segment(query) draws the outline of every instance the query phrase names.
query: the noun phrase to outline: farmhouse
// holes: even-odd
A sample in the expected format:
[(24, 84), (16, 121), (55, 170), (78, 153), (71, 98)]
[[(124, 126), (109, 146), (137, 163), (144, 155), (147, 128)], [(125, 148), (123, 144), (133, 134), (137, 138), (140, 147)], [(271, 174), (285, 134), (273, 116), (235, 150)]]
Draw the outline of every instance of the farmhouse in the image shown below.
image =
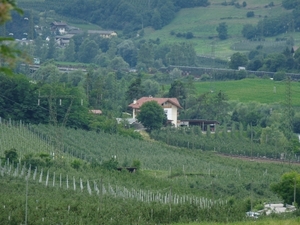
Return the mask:
[(67, 46), (69, 44), (70, 40), (74, 35), (72, 34), (68, 34), (61, 36), (57, 36), (55, 37), (56, 43), (60, 46)]
[(146, 102), (152, 101), (156, 101), (157, 103), (163, 107), (164, 111), (167, 116), (168, 121), (174, 125), (176, 128), (178, 124), (177, 115), (178, 117), (178, 109), (180, 109), (182, 108), (177, 98), (154, 98), (150, 96), (151, 97), (143, 97), (137, 100), (133, 100), (135, 101), (129, 105), (130, 109), (131, 107), (133, 111), (132, 114), (134, 119), (135, 119), (140, 110), (140, 107)]
[(67, 24), (63, 22), (57, 22), (55, 21), (50, 24), (51, 25), (51, 29), (53, 33), (54, 32), (58, 31), (61, 35), (66, 33)]

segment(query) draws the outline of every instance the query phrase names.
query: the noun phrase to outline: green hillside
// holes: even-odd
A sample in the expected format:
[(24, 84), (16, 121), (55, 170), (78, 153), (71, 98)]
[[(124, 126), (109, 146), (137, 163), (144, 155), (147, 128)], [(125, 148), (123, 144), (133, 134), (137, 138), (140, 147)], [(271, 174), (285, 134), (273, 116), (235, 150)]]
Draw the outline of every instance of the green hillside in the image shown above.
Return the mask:
[[(236, 7), (232, 5), (223, 6), (224, 0), (210, 0), (210, 5), (206, 7), (184, 8), (177, 12), (174, 19), (168, 25), (164, 26), (160, 29), (156, 30), (149, 26), (144, 28), (145, 34), (143, 38), (148, 39), (160, 39), (162, 43), (189, 42), (193, 44), (198, 55), (211, 55), (213, 45), (215, 57), (226, 59), (232, 55), (237, 49), (240, 51), (248, 51), (253, 48), (262, 43), (257, 43), (249, 42), (243, 37), (241, 32), (245, 24), (250, 24), (255, 25), (265, 18), (272, 18), (287, 12), (281, 5), (282, 0), (277, 0), (271, 1), (267, 0), (257, 1), (246, 1), (246, 7)], [(40, 18), (40, 22), (45, 26), (54, 20), (62, 20), (67, 22), (72, 25), (85, 29), (98, 29), (99, 25), (92, 24), (76, 17), (69, 17), (65, 15), (58, 15), (51, 7), (56, 2), (49, 2), (46, 5), (44, 0), (19, 0), (20, 5), (26, 9), (40, 10), (45, 8), (50, 10), (46, 17), (42, 12), (36, 12)], [(263, 43), (267, 46), (271, 44), (270, 49), (279, 44), (274, 40), (279, 37), (293, 37), (295, 41), (295, 45), (299, 44), (299, 39), (300, 35), (296, 32), (289, 32), (276, 37), (264, 38), (267, 40)], [(217, 38), (218, 34), (216, 30), (217, 26), (224, 21), (228, 26), (228, 39), (222, 41)], [(171, 32), (182, 33), (192, 32), (195, 35), (193, 39), (180, 38), (170, 34)], [(250, 18), (246, 15), (248, 11), (253, 11), (255, 16)], [(241, 5), (244, 1), (234, 1)], [(123, 32), (120, 29), (119, 33), (121, 37)], [(272, 6), (268, 6), (271, 2), (275, 4)]]
[[(257, 1), (246, 1), (247, 5), (245, 8), (237, 8), (234, 6), (226, 6), (220, 5), (224, 0), (211, 0), (211, 5), (205, 8), (201, 7), (195, 8), (183, 9), (178, 13), (173, 21), (162, 29), (154, 31), (155, 30), (149, 29), (146, 33), (146, 38), (150, 38), (154, 39), (159, 38), (165, 42), (176, 42), (189, 41), (193, 43), (198, 54), (203, 55), (211, 55), (212, 47), (212, 43), (215, 42), (215, 57), (227, 58), (233, 54), (235, 50), (230, 47), (237, 43), (245, 41), (241, 32), (244, 24), (250, 24), (256, 25), (256, 24), (265, 17), (272, 17), (286, 12), (286, 10), (281, 7), (281, 0), (272, 1), (275, 6), (271, 7), (264, 7), (271, 2), (267, 0)], [(216, 28), (220, 22), (227, 22), (229, 38), (223, 41), (218, 40)], [(188, 40), (184, 38), (180, 38), (170, 35), (171, 30), (172, 31), (184, 33), (189, 32), (193, 32), (195, 38), (191, 40)], [(256, 16), (252, 18), (247, 18), (246, 13), (249, 11), (253, 11)], [(292, 34), (286, 34), (287, 37), (293, 35), (297, 42), (298, 33), (294, 33)], [(268, 38), (269, 41), (274, 41), (275, 37), (271, 38)]]
[[(18, 74), (26, 70), (22, 64), (13, 72), (2, 66), (0, 106), (0, 225), (24, 224), (28, 225), (55, 224), (119, 225), (198, 224), (212, 225), (231, 224), (254, 224), (252, 218), (246, 217), (246, 211), (261, 211), (267, 203), (300, 203), (300, 144), (292, 126), (300, 129), (296, 109), (294, 117), (291, 104), (283, 108), (288, 93), (294, 109), (300, 106), (298, 97), (299, 82), (292, 82), (287, 93), (287, 83), (259, 78), (223, 81), (210, 80), (210, 75), (186, 73), (184, 79), (182, 71), (176, 70), (163, 74), (158, 69), (155, 74), (133, 73), (112, 66), (127, 63), (118, 55), (120, 44), (132, 34), (119, 31), (119, 39), (97, 38), (104, 50), (89, 36), (77, 40), (78, 53), (87, 53), (87, 57), (95, 53), (92, 59), (73, 58), (71, 63), (86, 62), (85, 72), (59, 73), (53, 62), (66, 59), (63, 48), (59, 48), (58, 57), (51, 50), (55, 49), (55, 39), (36, 45), (32, 52), (50, 47), (42, 54), (46, 63), (41, 65), (37, 72), (31, 74), (27, 71), (30, 80)], [(275, 6), (267, 7), (267, 0), (247, 2), (247, 7), (222, 6), (223, 0), (211, 0), (211, 5), (205, 8), (184, 8), (185, 0), (171, 0), (181, 9), (171, 23), (160, 30), (155, 31), (147, 27), (145, 37), (130, 36), (134, 41), (125, 40), (126, 45), (133, 51), (125, 54), (132, 56), (131, 60), (146, 59), (152, 49), (163, 43), (187, 41), (193, 43), (199, 55), (210, 55), (214, 52), (216, 57), (226, 59), (236, 50), (249, 51), (259, 42), (252, 43), (244, 42), (241, 32), (243, 25), (249, 22), (255, 24), (266, 16), (270, 17), (284, 12), (278, 0), (274, 1)], [(180, 116), (185, 115), (194, 122), (208, 120), (207, 125), (175, 127), (161, 123), (162, 128), (146, 132), (133, 129), (129, 121), (115, 119), (125, 115), (129, 117), (128, 103), (139, 96), (177, 97), (184, 109), (180, 110)], [(28, 20), (33, 29), (32, 11), (40, 25), (49, 26), (49, 22), (62, 20), (83, 29), (100, 28), (83, 20), (92, 15), (99, 24), (105, 12), (89, 10), (92, 5), (110, 4), (109, 0), (76, 1), (80, 6), (69, 0), (62, 2), (55, 0), (20, 0), (21, 5), (26, 7), (28, 17), (17, 18), (24, 23)], [(299, 223), (299, 209), (291, 213), (261, 215), (254, 223), (263, 225), (293, 225)], [(129, 9), (133, 9), (132, 3), (148, 3), (148, 9), (161, 10), (158, 6), (168, 2), (138, 0), (122, 1), (111, 1), (115, 12), (128, 13), (127, 20), (131, 21)], [(218, 41), (216, 27), (221, 22), (227, 22), (229, 30), (229, 40)], [(191, 39), (176, 38), (171, 32), (192, 32), (196, 36)], [(244, 71), (222, 76), (217, 79), (241, 79)], [(273, 39), (269, 38), (261, 45), (278, 50)], [(61, 16), (68, 8), (73, 16), (78, 12), (87, 12), (76, 18)], [(255, 11), (255, 18), (247, 19), (245, 14), (251, 10)], [(3, 45), (0, 53), (15, 53)], [(104, 27), (114, 23), (114, 17), (110, 17)], [(144, 42), (143, 38), (155, 40), (156, 44)], [(170, 91), (161, 84), (166, 81), (167, 87), (173, 81)], [(43, 38), (51, 34), (50, 30), (44, 30)], [(105, 68), (93, 62), (101, 63), (107, 60)], [(283, 183), (282, 179), (287, 172), (289, 177)], [(92, 109), (99, 109), (101, 113), (94, 114)], [(137, 17), (135, 26), (144, 17)], [(220, 64), (226, 64), (226, 60), (219, 60)], [(276, 189), (285, 193), (276, 194)], [(137, 53), (144, 52), (143, 58)], [(62, 65), (72, 65), (65, 61)], [(265, 104), (252, 104), (253, 101)], [(154, 93), (145, 92), (152, 89)]]
[[(223, 81), (201, 82), (196, 82), (194, 83), (196, 90), (198, 94), (202, 94), (210, 91), (211, 90), (218, 92), (219, 91), (225, 92), (230, 100), (233, 100), (246, 103), (253, 101), (261, 103), (270, 104), (278, 103), (283, 105), (286, 100), (286, 91), (287, 85), (285, 81), (275, 81), (268, 79), (242, 79), (244, 80), (228, 81)], [(300, 91), (300, 86), (299, 82), (291, 82), (292, 104), (295, 106), (300, 106), (300, 99), (297, 97)]]
[[(247, 202), (251, 198), (255, 207), (264, 202), (276, 202), (281, 201), (269, 190), (269, 185), (279, 181), (281, 174), (292, 170), (300, 171), (299, 166), (290, 164), (264, 163), (257, 161), (245, 161), (221, 157), (211, 152), (203, 152), (199, 149), (189, 149), (171, 147), (152, 141), (142, 141), (125, 138), (115, 135), (70, 129), (57, 129), (47, 126), (22, 126), (16, 122), (8, 122), (3, 120), (0, 125), (1, 133), (0, 155), (4, 156), (4, 151), (14, 147), (20, 156), (17, 164), (6, 161), (1, 161), (0, 189), (2, 193), (10, 193), (0, 199), (0, 203), (4, 208), (0, 214), (1, 220), (10, 224), (23, 222), (26, 182), (25, 176), (29, 176), (28, 189), (28, 221), (32, 224), (38, 224), (43, 221), (47, 224), (60, 221), (65, 223), (79, 220), (83, 224), (120, 224), (120, 220), (125, 224), (149, 224), (183, 222), (202, 220), (206, 221), (243, 220)], [(111, 162), (112, 156), (120, 166), (130, 166), (135, 159), (141, 163), (141, 169), (136, 173), (112, 171), (103, 166)], [(49, 144), (52, 139), (55, 154), (49, 151), (47, 163), (43, 162)], [(228, 199), (232, 199), (231, 213), (227, 211), (228, 207), (225, 203)], [(64, 145), (57, 145), (57, 133), (61, 134), (60, 140)], [(75, 161), (79, 167), (73, 166)], [(172, 213), (168, 212), (172, 206)], [(208, 210), (208, 204), (212, 204)], [(30, 169), (28, 164), (33, 165)], [(22, 147), (24, 142), (26, 147)], [(41, 151), (44, 153), (42, 158)]]

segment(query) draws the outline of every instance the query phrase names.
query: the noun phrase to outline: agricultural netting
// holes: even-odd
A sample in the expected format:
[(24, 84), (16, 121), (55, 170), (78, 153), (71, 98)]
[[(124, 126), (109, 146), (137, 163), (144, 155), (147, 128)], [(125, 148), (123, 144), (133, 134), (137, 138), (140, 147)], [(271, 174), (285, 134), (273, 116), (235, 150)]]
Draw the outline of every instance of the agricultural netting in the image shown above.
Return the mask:
[(211, 151), (223, 154), (253, 158), (266, 158), (281, 161), (287, 161), (300, 162), (300, 156), (290, 152), (283, 146), (278, 143), (272, 144), (260, 143), (258, 139), (252, 139), (246, 136), (246, 131), (238, 131), (228, 132), (230, 131), (203, 132), (200, 127), (190, 127), (188, 128), (169, 128), (162, 130), (152, 132), (151, 137), (156, 140), (166, 143), (173, 146), (182, 147), (194, 150)]
[[(243, 152), (252, 147), (252, 155), (257, 157), (266, 156), (260, 152), (258, 156), (256, 150), (257, 143), (251, 142), (243, 135), (228, 133), (224, 136), (220, 131), (217, 140), (215, 134), (205, 134), (200, 131), (197, 135), (189, 134), (187, 130), (180, 130), (180, 136), (172, 129), (166, 132), (162, 131), (158, 137), (163, 139), (159, 141), (152, 140), (146, 141), (105, 133), (71, 129), (44, 125), (26, 125), (20, 122), (8, 121), (1, 121), (0, 126), (0, 160), (2, 164), (2, 168), (6, 168), (3, 177), (6, 173), (15, 178), (26, 176), (26, 170), (31, 165), (30, 179), (38, 187), (42, 186), (53, 187), (60, 190), (69, 190), (83, 192), (90, 196), (97, 195), (103, 191), (109, 196), (119, 195), (117, 199), (121, 198), (125, 201), (139, 201), (135, 204), (156, 204), (163, 205), (172, 202), (175, 206), (188, 204), (197, 205), (207, 201), (219, 201), (226, 202), (228, 198), (234, 198), (242, 201), (250, 196), (261, 201), (281, 201), (269, 188), (270, 184), (278, 182), (282, 174), (292, 170), (299, 171), (299, 166), (278, 161), (278, 163), (260, 163), (253, 160), (233, 160), (228, 157), (218, 156), (226, 147), (231, 150), (231, 154), (241, 154), (233, 152), (240, 149), (239, 145), (244, 146)], [(142, 164), (136, 173), (130, 173), (126, 171), (108, 170), (102, 166), (111, 159), (115, 161), (118, 167), (130, 167), (133, 161), (137, 160)], [(18, 160), (12, 162), (4, 157), (6, 151), (13, 148), (18, 152)], [(235, 146), (233, 140), (237, 140)], [(154, 131), (151, 135), (156, 135)], [(236, 147), (231, 149), (231, 145)], [(232, 141), (226, 144), (228, 140)]]
[(156, 224), (161, 223), (165, 224), (177, 222), (202, 221), (231, 221), (244, 219), (243, 207), (231, 204), (226, 201), (201, 198), (185, 195), (179, 195), (173, 194), (171, 189), (163, 193), (147, 191), (145, 190), (122, 187), (103, 182), (102, 180), (87, 180), (80, 178), (70, 177), (64, 174), (41, 170), (34, 169), (17, 163), (16, 167), (8, 161), (5, 163), (0, 164), (0, 190), (7, 194), (0, 199), (0, 205), (2, 209), (0, 215), (1, 222), (5, 224), (21, 224), (24, 220), (30, 224), (51, 224), (55, 223), (64, 224), (66, 223), (75, 224), (79, 221), (83, 224)]

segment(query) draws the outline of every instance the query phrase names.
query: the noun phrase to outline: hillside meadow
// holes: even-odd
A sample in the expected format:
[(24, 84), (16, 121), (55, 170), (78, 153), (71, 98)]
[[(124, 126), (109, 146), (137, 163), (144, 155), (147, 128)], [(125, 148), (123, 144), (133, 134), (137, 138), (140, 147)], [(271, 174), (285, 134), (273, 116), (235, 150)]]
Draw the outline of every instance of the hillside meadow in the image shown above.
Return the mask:
[[(267, 0), (257, 1), (246, 1), (247, 5), (246, 7), (237, 8), (234, 6), (226, 6), (220, 5), (224, 0), (210, 0), (211, 5), (207, 7), (203, 7), (183, 9), (178, 12), (175, 18), (171, 23), (159, 30), (154, 30), (151, 28), (147, 28), (145, 34), (145, 38), (149, 38), (154, 39), (158, 38), (163, 42), (192, 42), (198, 55), (212, 55), (212, 48), (214, 48), (214, 53), (216, 57), (226, 59), (232, 55), (236, 51), (232, 46), (242, 43), (243, 49), (239, 49), (239, 51), (247, 51), (253, 43), (248, 43), (241, 33), (244, 25), (249, 24), (255, 25), (265, 17), (273, 17), (287, 12), (288, 11), (281, 7), (281, 0), (272, 1), (275, 5), (272, 7), (265, 7), (271, 2)], [(228, 26), (228, 39), (220, 41), (217, 37), (218, 34), (216, 30), (217, 26), (224, 21)], [(192, 32), (196, 38), (191, 39), (179, 38), (174, 35), (170, 35), (171, 31), (178, 33)], [(279, 35), (279, 37), (288, 37), (293, 36), (295, 40), (298, 44), (300, 35), (296, 33), (288, 33), (286, 34)], [(255, 15), (253, 18), (247, 18), (246, 14), (250, 11), (253, 11)], [(266, 43), (270, 42), (274, 42), (276, 37), (269, 38), (266, 38)]]
[[(268, 79), (263, 79), (259, 78), (253, 79), (248, 78), (240, 80), (220, 81), (196, 82), (194, 84), (196, 91), (198, 95), (208, 92), (212, 90), (215, 92), (222, 91), (227, 95), (229, 100), (237, 101), (246, 103), (254, 101), (256, 102), (268, 104), (276, 104), (274, 103), (283, 104), (286, 100), (286, 95), (287, 81), (275, 81)], [(293, 106), (300, 106), (300, 100), (298, 96), (300, 92), (300, 82), (291, 82), (291, 92), (292, 102)]]

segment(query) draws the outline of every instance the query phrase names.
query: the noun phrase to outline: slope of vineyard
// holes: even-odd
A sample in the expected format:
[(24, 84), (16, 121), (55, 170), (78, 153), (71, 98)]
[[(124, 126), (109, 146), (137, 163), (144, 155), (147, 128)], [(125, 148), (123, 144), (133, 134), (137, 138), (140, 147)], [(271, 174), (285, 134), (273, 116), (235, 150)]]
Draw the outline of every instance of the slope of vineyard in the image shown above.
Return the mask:
[(55, 151), (49, 139), (44, 139), (33, 133), (28, 130), (28, 124), (26, 125), (21, 122), (17, 122), (9, 120), (4, 120), (0, 118), (0, 155), (4, 155), (4, 151), (14, 148), (17, 149), (20, 157), (24, 157), (24, 155), (32, 153), (36, 154), (39, 153), (46, 153), (51, 154)]
[[(8, 194), (0, 200), (0, 206), (6, 209), (0, 213), (1, 221), (5, 221), (9, 224), (21, 223), (24, 219), (24, 209), (26, 190), (26, 177), (28, 177), (28, 218), (32, 224), (38, 224), (42, 221), (49, 225), (57, 222), (75, 224), (71, 221), (81, 220), (81, 224), (120, 224), (120, 221), (126, 221), (122, 224), (149, 224), (200, 221), (225, 221), (229, 215), (231, 221), (243, 219), (245, 210), (245, 202), (251, 198), (254, 205), (264, 202), (276, 202), (281, 201), (268, 189), (271, 183), (278, 182), (282, 173), (293, 170), (300, 171), (299, 165), (280, 163), (262, 163), (258, 161), (242, 161), (221, 157), (212, 152), (204, 152), (200, 149), (195, 147), (189, 149), (169, 146), (155, 141), (142, 141), (109, 134), (62, 128), (56, 128), (45, 125), (24, 125), (17, 122), (2, 120), (0, 124), (1, 136), (1, 147), (0, 158), (9, 148), (15, 148), (20, 156), (20, 162), (12, 164), (8, 161), (1, 160), (0, 169), (0, 191)], [(137, 173), (112, 171), (100, 167), (113, 157), (117, 160), (120, 166), (130, 166), (133, 160), (140, 160), (142, 167)], [(35, 167), (25, 164), (22, 160), (28, 154), (36, 155), (41, 153), (56, 154), (51, 159), (54, 163), (43, 167)], [(80, 167), (75, 169), (71, 166), (75, 159), (80, 162)], [(231, 208), (226, 204), (229, 199), (232, 203)]]

